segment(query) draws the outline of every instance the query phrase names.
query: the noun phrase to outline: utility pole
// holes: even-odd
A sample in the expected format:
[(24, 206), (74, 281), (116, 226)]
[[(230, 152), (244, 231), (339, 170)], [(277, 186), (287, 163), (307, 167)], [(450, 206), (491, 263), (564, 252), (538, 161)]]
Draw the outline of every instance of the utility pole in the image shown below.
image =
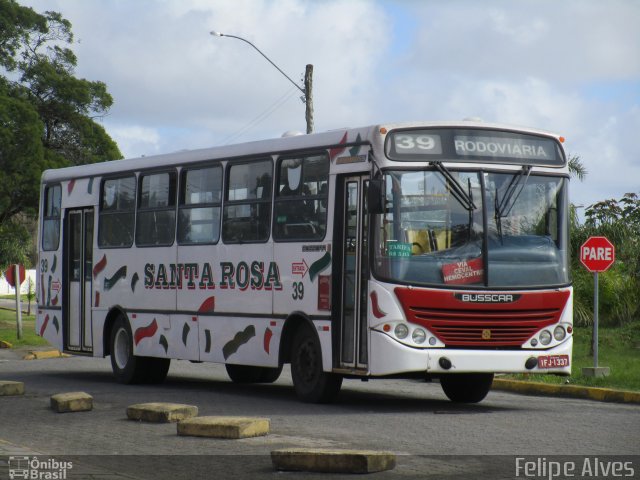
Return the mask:
[(304, 80), (304, 88), (299, 85), (295, 82), (263, 52), (250, 41), (240, 36), (226, 34), (215, 31), (211, 31), (210, 34), (217, 37), (226, 37), (238, 39), (246, 43), (256, 50), (259, 53), (302, 93), (302, 97), (301, 98), (305, 104), (305, 117), (308, 134), (313, 132), (313, 110), (312, 87), (312, 83), (313, 65), (310, 64), (306, 65)]
[(307, 127), (307, 135), (313, 132), (314, 125), (313, 110), (312, 84), (313, 66), (312, 64), (307, 64), (306, 67), (304, 79), (304, 88), (305, 94), (304, 96), (306, 109), (305, 114), (306, 123)]

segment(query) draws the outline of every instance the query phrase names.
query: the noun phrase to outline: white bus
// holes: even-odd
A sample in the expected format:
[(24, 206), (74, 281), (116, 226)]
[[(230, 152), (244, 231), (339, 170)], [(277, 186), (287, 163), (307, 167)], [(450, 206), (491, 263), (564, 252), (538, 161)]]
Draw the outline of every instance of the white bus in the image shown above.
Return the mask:
[(572, 294), (568, 266), (568, 168), (561, 137), (540, 131), (474, 122), (377, 125), (46, 171), (42, 178), (40, 216), (37, 332), (65, 353), (110, 358), (116, 379), (123, 383), (162, 382), (172, 359), (224, 363), (233, 382), (273, 382), (279, 377), (283, 364), (290, 363), (294, 388), (301, 401), (330, 402), (339, 391), (343, 378), (417, 377), (438, 379), (450, 400), (476, 403), (486, 397), (495, 373), (523, 372), (570, 375), (572, 343)]

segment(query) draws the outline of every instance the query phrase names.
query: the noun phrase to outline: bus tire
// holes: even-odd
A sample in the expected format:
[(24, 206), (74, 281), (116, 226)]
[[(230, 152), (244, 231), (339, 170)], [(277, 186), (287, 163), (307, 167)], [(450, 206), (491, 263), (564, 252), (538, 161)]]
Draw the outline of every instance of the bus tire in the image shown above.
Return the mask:
[(278, 379), (282, 370), (282, 366), (275, 368), (252, 366), (229, 364), (225, 364), (228, 376), (235, 383), (273, 383)]
[(130, 384), (143, 383), (147, 374), (147, 359), (142, 357), (138, 357), (133, 354), (133, 339), (130, 326), (128, 322), (123, 316), (119, 316), (115, 321), (111, 330), (110, 343), (110, 353), (112, 369), (115, 377), (119, 383)]
[(146, 372), (143, 381), (149, 384), (159, 384), (164, 382), (168, 373), (171, 360), (167, 358), (143, 357), (135, 357), (147, 364), (146, 365)]
[(494, 376), (494, 373), (463, 373), (461, 374), (452, 374), (442, 375), (440, 378), (441, 387), (448, 398), (452, 401), (458, 403), (477, 403), (483, 400), (490, 390)]
[(278, 380), (281, 374), (283, 366), (281, 365), (276, 368), (270, 368), (266, 367), (262, 369), (261, 377), (259, 383), (273, 383)]
[(342, 384), (342, 376), (331, 373), (324, 372), (322, 366), (322, 355), (320, 343), (314, 331), (305, 326), (297, 330), (293, 340), (291, 356), (291, 373), (296, 394), (301, 401), (308, 403), (327, 403), (333, 401), (339, 392)]

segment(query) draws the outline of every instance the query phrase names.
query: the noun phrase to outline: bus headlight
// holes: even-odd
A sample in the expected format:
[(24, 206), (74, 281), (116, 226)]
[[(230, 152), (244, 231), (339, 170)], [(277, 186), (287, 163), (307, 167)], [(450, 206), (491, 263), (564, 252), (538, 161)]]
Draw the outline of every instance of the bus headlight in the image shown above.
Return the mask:
[(554, 338), (558, 341), (562, 341), (566, 336), (566, 332), (564, 328), (559, 325), (555, 327), (553, 334)]
[(426, 331), (420, 328), (415, 328), (412, 334), (412, 337), (413, 341), (417, 344), (421, 344), (425, 342), (426, 338)]
[(551, 333), (548, 330), (544, 330), (539, 336), (540, 342), (543, 345), (548, 345), (551, 341), (552, 337)]
[(395, 327), (394, 332), (395, 336), (400, 339), (403, 339), (407, 337), (409, 332), (408, 326), (402, 323), (400, 323)]

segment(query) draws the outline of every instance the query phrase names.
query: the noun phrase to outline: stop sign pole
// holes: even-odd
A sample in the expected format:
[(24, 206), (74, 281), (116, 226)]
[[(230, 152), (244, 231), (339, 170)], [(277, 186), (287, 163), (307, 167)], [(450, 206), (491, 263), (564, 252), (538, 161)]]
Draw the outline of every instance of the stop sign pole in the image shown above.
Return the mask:
[(615, 246), (605, 237), (595, 236), (590, 238), (580, 247), (580, 261), (588, 270), (594, 273), (594, 313), (593, 336), (594, 368), (583, 368), (582, 373), (586, 376), (608, 376), (610, 372), (609, 367), (598, 367), (598, 313), (599, 309), (598, 292), (598, 273), (606, 271), (615, 262)]

